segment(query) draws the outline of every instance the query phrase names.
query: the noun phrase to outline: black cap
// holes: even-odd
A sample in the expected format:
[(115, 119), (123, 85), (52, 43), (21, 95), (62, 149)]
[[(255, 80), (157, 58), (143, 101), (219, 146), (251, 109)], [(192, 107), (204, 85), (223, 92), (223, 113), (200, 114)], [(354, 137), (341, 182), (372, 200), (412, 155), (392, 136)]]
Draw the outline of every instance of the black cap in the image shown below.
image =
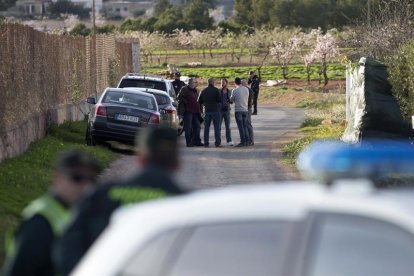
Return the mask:
[(175, 72), (174, 75), (177, 76), (181, 76), (181, 73), (179, 72)]
[(75, 170), (83, 168), (89, 169), (99, 173), (101, 170), (100, 166), (97, 160), (91, 155), (83, 151), (79, 150), (67, 150), (58, 155), (55, 164), (55, 170), (61, 172), (65, 173), (69, 173)]

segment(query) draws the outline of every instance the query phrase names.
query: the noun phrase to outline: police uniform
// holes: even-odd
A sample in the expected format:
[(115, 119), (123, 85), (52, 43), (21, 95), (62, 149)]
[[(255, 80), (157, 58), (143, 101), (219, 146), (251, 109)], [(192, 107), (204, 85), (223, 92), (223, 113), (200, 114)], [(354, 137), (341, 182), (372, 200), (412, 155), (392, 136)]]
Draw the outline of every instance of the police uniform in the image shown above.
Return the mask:
[(173, 86), (175, 91), (175, 95), (178, 96), (179, 91), (180, 93), (181, 88), (185, 86), (185, 83), (179, 79), (175, 79), (172, 83)]
[(85, 198), (76, 208), (73, 222), (68, 228), (61, 240), (58, 249), (58, 260), (63, 260), (59, 265), (59, 272), (64, 275), (68, 275), (93, 243), (102, 232), (108, 224), (112, 213), (115, 209), (126, 204), (141, 202), (147, 200), (165, 197), (167, 195), (177, 195), (185, 192), (177, 186), (166, 170), (156, 166), (148, 166), (141, 172), (134, 175), (122, 183), (109, 183), (99, 186), (99, 188)]
[(13, 237), (6, 237), (6, 249), (7, 257), (2, 275), (28, 275), (41, 276), (56, 275), (52, 261), (52, 250), (55, 240), (63, 234), (63, 231), (70, 219), (70, 213), (66, 204), (56, 196), (50, 192), (34, 201), (25, 208), (22, 214), (23, 221)]
[(253, 108), (254, 106), (253, 114), (257, 114), (257, 103), (259, 94), (260, 82), (260, 78), (255, 74), (248, 80), (248, 84), (251, 85), (251, 89), (252, 89), (254, 93), (253, 98)]

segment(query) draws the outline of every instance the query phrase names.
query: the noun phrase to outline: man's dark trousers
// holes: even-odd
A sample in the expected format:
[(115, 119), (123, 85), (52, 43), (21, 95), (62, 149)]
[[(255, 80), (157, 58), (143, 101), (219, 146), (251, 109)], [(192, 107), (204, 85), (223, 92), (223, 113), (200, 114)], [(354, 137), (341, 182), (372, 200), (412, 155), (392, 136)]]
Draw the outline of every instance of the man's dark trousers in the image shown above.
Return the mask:
[(186, 142), (187, 146), (190, 145), (199, 145), (201, 144), (200, 131), (200, 114), (198, 113), (185, 112), (184, 115), (184, 127)]
[(240, 112), (235, 112), (235, 117), (237, 125), (239, 130), (240, 138), (240, 143), (246, 146), (248, 145), (249, 141), (248, 130), (247, 126), (247, 122), (248, 112), (246, 111), (238, 111)]
[(257, 114), (257, 103), (259, 94), (259, 90), (255, 91), (256, 90), (253, 90), (254, 94), (253, 92), (253, 106), (254, 108), (253, 113)]
[(209, 133), (210, 129), (211, 121), (213, 121), (215, 138), (215, 144), (216, 146), (221, 145), (221, 139), (220, 118), (220, 112), (207, 112), (206, 111), (204, 120), (205, 118), (204, 125), (205, 123), (204, 130), (204, 145), (207, 146), (209, 145)]

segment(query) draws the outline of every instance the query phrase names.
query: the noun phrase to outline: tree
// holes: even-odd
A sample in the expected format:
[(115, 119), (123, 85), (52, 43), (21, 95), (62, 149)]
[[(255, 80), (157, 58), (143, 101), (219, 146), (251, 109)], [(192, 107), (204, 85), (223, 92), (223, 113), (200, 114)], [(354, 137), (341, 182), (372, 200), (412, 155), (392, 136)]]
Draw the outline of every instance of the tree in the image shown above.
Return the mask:
[(157, 4), (154, 7), (154, 15), (155, 17), (159, 17), (162, 14), (172, 6), (169, 2), (169, 0), (158, 0)]
[(3, 0), (1, 1), (0, 2), (0, 11), (5, 11), (9, 8), (14, 6), (17, 0)]
[(130, 19), (130, 18), (123, 21), (123, 22), (119, 28), (120, 32), (124, 33), (130, 31), (137, 31), (142, 30), (142, 24), (141, 26), (142, 21), (140, 18), (134, 19)]
[(324, 78), (324, 83), (325, 87), (328, 83), (327, 68), (327, 62), (339, 56), (340, 52), (334, 34), (335, 30), (331, 30), (324, 34), (319, 30), (316, 39), (315, 53), (321, 61), (321, 72)]
[(202, 30), (211, 29), (213, 25), (213, 19), (209, 16), (208, 5), (203, 2), (204, 1), (198, 0), (193, 0), (187, 5), (185, 7), (183, 11), (183, 17), (184, 21), (187, 25), (189, 30), (195, 29), (196, 30)]
[[(301, 48), (303, 42), (302, 41), (297, 33), (291, 34), (286, 30), (282, 30), (281, 35), (277, 38), (278, 40), (273, 41), (273, 45), (270, 49), (270, 53), (277, 62), (281, 66), (282, 72), (283, 79), (287, 79), (287, 67), (294, 55), (298, 53)], [(289, 36), (285, 39), (284, 36)]]
[(251, 26), (255, 25), (253, 23), (252, 15), (251, 10), (252, 12), (252, 0), (235, 0), (234, 3), (234, 20), (238, 25), (242, 26), (244, 25)]
[(176, 29), (181, 29), (186, 27), (183, 18), (182, 12), (176, 7), (172, 6), (162, 13), (161, 15), (158, 19), (153, 28), (157, 31), (167, 33), (172, 33)]
[(55, 2), (50, 4), (48, 8), (52, 16), (56, 17), (60, 17), (61, 14), (72, 14), (77, 15), (81, 18), (88, 18), (89, 16), (90, 9), (87, 9), (77, 5), (72, 2), (68, 0), (59, 0)]
[(71, 35), (76, 35), (87, 36), (91, 34), (91, 30), (88, 28), (87, 28), (85, 24), (78, 22), (75, 26), (70, 32)]

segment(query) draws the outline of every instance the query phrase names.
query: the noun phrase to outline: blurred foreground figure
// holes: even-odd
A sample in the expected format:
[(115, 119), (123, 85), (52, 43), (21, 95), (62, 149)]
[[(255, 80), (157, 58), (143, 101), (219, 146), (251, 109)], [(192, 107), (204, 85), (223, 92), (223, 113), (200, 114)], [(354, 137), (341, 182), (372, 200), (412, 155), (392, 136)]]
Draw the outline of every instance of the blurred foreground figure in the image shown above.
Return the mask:
[(57, 160), (52, 185), (49, 192), (29, 204), (22, 213), (23, 221), (16, 232), (14, 238), (10, 238), (7, 242), (7, 257), (3, 273), (6, 275), (56, 275), (52, 260), (52, 248), (54, 243), (63, 233), (64, 228), (69, 223), (70, 215), (69, 208), (80, 199), (85, 192), (94, 182), (100, 170), (97, 161), (88, 154), (77, 150), (66, 152), (59, 156)]
[(109, 223), (110, 217), (113, 211), (120, 206), (152, 199), (162, 198), (168, 195), (177, 195), (185, 192), (173, 182), (172, 174), (179, 168), (178, 153), (177, 131), (170, 128), (143, 129), (137, 139), (137, 165), (141, 166), (142, 170), (122, 182), (110, 182), (98, 187), (98, 189), (84, 199), (75, 210), (76, 212), (73, 223), (69, 226), (61, 241), (58, 251), (58, 257), (60, 270), (59, 272), (64, 275), (68, 275)]

